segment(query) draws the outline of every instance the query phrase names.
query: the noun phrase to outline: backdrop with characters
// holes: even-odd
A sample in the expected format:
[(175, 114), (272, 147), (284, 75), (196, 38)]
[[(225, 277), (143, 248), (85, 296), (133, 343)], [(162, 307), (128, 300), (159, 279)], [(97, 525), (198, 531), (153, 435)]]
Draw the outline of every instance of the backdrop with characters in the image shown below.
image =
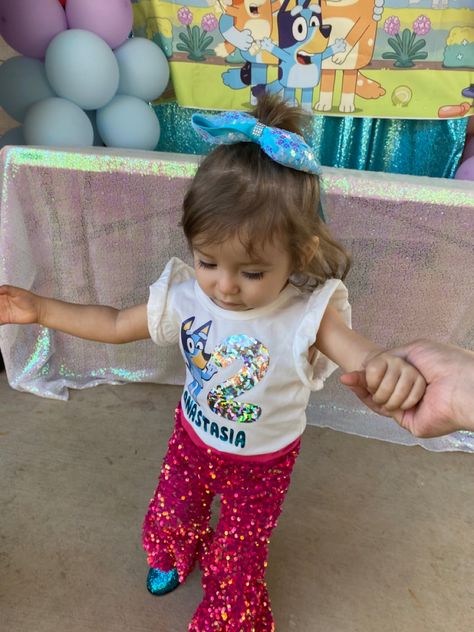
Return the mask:
[[(133, 0), (134, 35), (154, 41), (161, 47), (169, 61), (172, 82), (154, 105), (162, 130), (157, 150), (205, 155), (210, 149), (192, 131), (190, 120), (193, 109), (204, 111), (232, 109), (249, 109), (263, 89), (275, 91), (300, 104), (314, 114), (305, 136), (323, 165), (343, 168), (448, 178), (456, 175), (466, 139), (467, 122), (473, 111), (474, 0), (275, 0), (183, 0)], [(426, 152), (428, 147), (442, 147), (444, 151)]]
[(134, 3), (135, 33), (156, 41), (168, 57), (177, 101), (180, 106), (207, 109), (248, 109), (263, 89), (281, 93), (316, 114), (386, 118), (445, 119), (468, 116), (474, 96), (474, 0), (187, 0), (181, 3), (174, 0), (139, 0)]

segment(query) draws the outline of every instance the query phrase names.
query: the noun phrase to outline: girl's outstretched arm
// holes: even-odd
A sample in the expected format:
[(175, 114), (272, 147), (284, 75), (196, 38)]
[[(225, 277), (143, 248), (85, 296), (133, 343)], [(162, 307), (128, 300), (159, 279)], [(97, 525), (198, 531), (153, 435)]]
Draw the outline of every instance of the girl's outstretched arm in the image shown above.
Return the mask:
[(346, 372), (361, 371), (364, 375), (366, 385), (372, 401), (378, 408), (380, 413), (400, 418), (403, 410), (411, 408), (417, 404), (423, 396), (427, 384), (417, 369), (400, 357), (387, 351), (383, 351), (379, 346), (347, 327), (335, 309), (329, 306), (326, 311), (317, 334), (316, 347), (324, 354), (340, 366)]
[(107, 306), (74, 304), (44, 297), (14, 286), (2, 285), (0, 289), (0, 325), (7, 324), (28, 324), (35, 323), (85, 339), (109, 343), (124, 343), (149, 338), (147, 319), (147, 305), (143, 304), (120, 310)]

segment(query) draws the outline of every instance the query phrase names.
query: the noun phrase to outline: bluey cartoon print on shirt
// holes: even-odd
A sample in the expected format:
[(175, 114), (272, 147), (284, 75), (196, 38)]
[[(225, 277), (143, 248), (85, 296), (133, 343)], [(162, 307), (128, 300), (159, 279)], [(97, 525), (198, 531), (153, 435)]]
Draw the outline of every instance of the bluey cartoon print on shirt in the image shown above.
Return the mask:
[(210, 362), (209, 364), (210, 354), (205, 351), (205, 347), (212, 321), (207, 322), (201, 326), (191, 331), (195, 318), (191, 317), (183, 322), (181, 328), (181, 341), (187, 367), (194, 380), (187, 387), (191, 395), (195, 398), (199, 394), (203, 387), (203, 381), (207, 381), (217, 372), (217, 368)]
[[(246, 444), (246, 432), (223, 424), (221, 422), (232, 422), (238, 424), (250, 424), (259, 420), (263, 409), (257, 404), (246, 401), (239, 401), (238, 397), (252, 390), (263, 378), (268, 370), (270, 360), (268, 348), (256, 339), (245, 334), (235, 334), (227, 337), (212, 350), (206, 350), (212, 319), (194, 328), (195, 316), (183, 320), (181, 327), (181, 340), (186, 364), (192, 378), (186, 385), (183, 396), (186, 420), (202, 432), (208, 434), (223, 442), (232, 443), (235, 447), (244, 448)], [(209, 380), (221, 370), (229, 366), (237, 361), (236, 371), (210, 389), (205, 399), (200, 395), (204, 388), (204, 382)], [(220, 420), (213, 420), (208, 417), (211, 410)]]

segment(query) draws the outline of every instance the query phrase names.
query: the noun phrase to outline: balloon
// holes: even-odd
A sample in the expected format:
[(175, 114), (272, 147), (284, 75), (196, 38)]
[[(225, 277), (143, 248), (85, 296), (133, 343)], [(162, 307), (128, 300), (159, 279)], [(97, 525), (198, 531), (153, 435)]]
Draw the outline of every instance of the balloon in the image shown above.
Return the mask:
[(71, 147), (78, 146), (92, 146), (94, 137), (92, 125), (85, 112), (72, 102), (57, 97), (53, 97), (38, 102), (31, 106), (26, 115), (24, 123), (24, 134), (27, 144), (38, 145), (67, 146)]
[(169, 68), (167, 58), (158, 45), (148, 39), (136, 37), (128, 40), (114, 51), (119, 67), (119, 84), (118, 93), (134, 96), (147, 101), (151, 101), (159, 97), (168, 85), (169, 77)]
[(160, 134), (160, 126), (154, 110), (145, 102), (135, 97), (126, 95), (117, 95), (110, 103), (97, 111), (97, 125), (100, 135), (107, 146), (135, 149), (143, 149), (154, 150), (158, 142)]
[(1, 34), (8, 44), (20, 53), (28, 57), (40, 59), (44, 58), (47, 47), (55, 35), (67, 29), (66, 15), (58, 0), (0, 0), (0, 16)]
[(102, 146), (103, 148), (104, 144), (100, 135), (97, 127), (96, 116), (96, 111), (89, 110), (85, 112), (89, 119), (92, 125), (94, 134), (93, 141), (93, 146)]
[(463, 154), (463, 161), (464, 161), (473, 156), (474, 156), (474, 136), (470, 136), (472, 137), (468, 137), (467, 142), (466, 142)]
[(103, 40), (93, 33), (82, 30), (75, 29), (65, 31), (56, 36), (47, 49), (45, 61), (46, 74), (50, 84), (58, 96), (71, 100), (85, 110), (100, 108), (110, 101), (117, 91), (119, 80), (119, 73), (117, 60), (110, 48)]
[(26, 57), (19, 56), (10, 58), (0, 66), (0, 105), (10, 116), (18, 121), (23, 122), (27, 110), (32, 104), (38, 101), (55, 95), (47, 80), (43, 63), (40, 60)]
[(11, 129), (6, 132), (0, 139), (0, 149), (7, 145), (24, 145), (25, 141), (22, 127), (20, 126)]
[(469, 180), (474, 181), (474, 155), (461, 163), (456, 172), (454, 178), (460, 180)]
[(66, 15), (69, 28), (74, 29), (82, 29), (93, 32), (105, 40), (110, 47), (114, 49), (125, 41), (129, 35), (133, 24), (133, 16), (132, 3), (128, 0), (68, 0), (66, 7)]

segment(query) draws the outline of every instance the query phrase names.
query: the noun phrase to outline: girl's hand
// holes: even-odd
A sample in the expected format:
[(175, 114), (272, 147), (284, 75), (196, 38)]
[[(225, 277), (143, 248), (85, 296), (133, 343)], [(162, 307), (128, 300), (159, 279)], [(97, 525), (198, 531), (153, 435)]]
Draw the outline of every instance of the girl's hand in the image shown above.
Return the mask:
[(388, 352), (382, 352), (371, 356), (365, 364), (365, 369), (341, 376), (341, 382), (350, 387), (363, 402), (371, 409), (380, 414), (394, 417), (399, 423), (403, 417), (403, 412), (414, 407), (423, 397), (426, 387), (426, 382), (417, 369), (403, 359)]
[(40, 318), (40, 311), (41, 297), (38, 296), (26, 290), (12, 286), (4, 285), (0, 287), (0, 325), (7, 324), (26, 324), (37, 323)]
[[(417, 406), (404, 412), (401, 419), (395, 417), (399, 424), (415, 436), (425, 438), (442, 436), (460, 430), (474, 431), (474, 352), (451, 345), (427, 340), (417, 340), (405, 346), (390, 350), (392, 354), (402, 357), (416, 367), (427, 381), (428, 385), (422, 399)], [(366, 385), (364, 372), (352, 372), (342, 376), (341, 381), (346, 385), (370, 408), (376, 412), (381, 412), (376, 409)]]

